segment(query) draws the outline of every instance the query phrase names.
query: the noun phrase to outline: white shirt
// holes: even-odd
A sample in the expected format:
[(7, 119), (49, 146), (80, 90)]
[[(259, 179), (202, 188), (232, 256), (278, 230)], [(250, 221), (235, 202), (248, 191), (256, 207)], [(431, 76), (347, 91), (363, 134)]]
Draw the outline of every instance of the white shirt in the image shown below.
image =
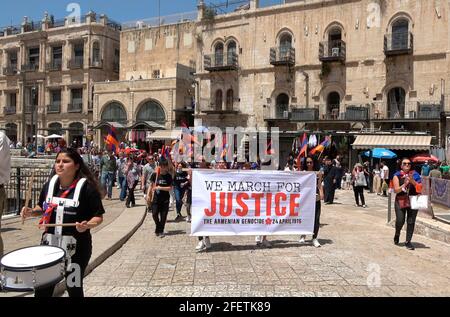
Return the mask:
[(389, 179), (389, 169), (386, 165), (381, 169), (380, 174), (381, 179)]
[(10, 142), (9, 138), (2, 132), (0, 130), (0, 185), (6, 185), (10, 180), (11, 165)]

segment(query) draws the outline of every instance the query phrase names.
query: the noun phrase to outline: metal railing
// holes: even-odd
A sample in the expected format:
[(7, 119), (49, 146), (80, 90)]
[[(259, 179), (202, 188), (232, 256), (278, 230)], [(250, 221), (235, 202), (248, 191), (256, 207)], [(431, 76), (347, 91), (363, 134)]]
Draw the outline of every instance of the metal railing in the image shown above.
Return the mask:
[(39, 69), (39, 63), (28, 63), (23, 65), (22, 65), (21, 69), (23, 70), (21, 71), (31, 72), (40, 70)]
[[(14, 168), (10, 175), (10, 181), (5, 186), (7, 200), (6, 203), (6, 210), (4, 215), (19, 215), (22, 207), (24, 206), (26, 193), (32, 173), (32, 171), (28, 169)], [(29, 206), (36, 206), (38, 202), (41, 190), (50, 177), (50, 170), (34, 170), (34, 180), (31, 192), (31, 203)]]
[(60, 113), (61, 109), (61, 104), (59, 103), (55, 103), (53, 104), (47, 105), (47, 113)]
[(230, 52), (226, 54), (220, 53), (205, 55), (204, 58), (204, 66), (205, 70), (209, 71), (220, 70), (237, 70), (238, 66), (238, 54), (234, 52)]
[(69, 65), (68, 65), (70, 69), (76, 69), (83, 68), (84, 62), (84, 57), (74, 57), (76, 58), (72, 58), (69, 62)]
[(162, 25), (166, 25), (179, 23), (192, 21), (196, 21), (198, 16), (198, 11), (191, 11), (193, 12), (188, 12), (180, 14), (168, 15), (169, 16), (156, 17), (139, 20), (122, 23), (122, 30), (135, 29), (155, 27)]
[(272, 47), (270, 50), (270, 63), (273, 65), (294, 65), (295, 63), (295, 48), (286, 46), (280, 46), (278, 47)]
[(346, 44), (344, 41), (340, 40), (333, 40), (335, 41), (330, 41), (320, 42), (319, 45), (319, 60), (322, 61), (345, 61), (346, 57)]
[(13, 107), (4, 107), (4, 113), (5, 115), (9, 115), (16, 114), (17, 108), (16, 110), (16, 106), (11, 106)]
[(413, 49), (413, 34), (410, 32), (393, 32), (395, 33), (386, 34), (384, 38), (384, 51), (386, 55), (393, 55), (408, 54), (412, 53)]
[(18, 69), (17, 66), (11, 66), (7, 67), (4, 67), (3, 70), (3, 74), (8, 76), (12, 75), (16, 75), (18, 73)]
[(82, 112), (82, 108), (83, 104), (82, 102), (72, 102), (74, 103), (68, 104), (68, 112)]
[(291, 119), (293, 121), (315, 121), (319, 120), (319, 109), (315, 108), (294, 108), (293, 110), (292, 108)]
[(378, 120), (400, 120), (405, 119), (414, 120), (414, 119), (418, 120), (423, 119), (427, 120), (434, 119), (440, 119), (441, 113), (441, 107), (439, 102), (425, 102), (409, 101), (411, 102), (399, 103), (393, 103), (381, 102), (373, 103), (373, 119)]
[(62, 59), (54, 59), (51, 63), (47, 64), (47, 69), (50, 71), (61, 71), (62, 69)]

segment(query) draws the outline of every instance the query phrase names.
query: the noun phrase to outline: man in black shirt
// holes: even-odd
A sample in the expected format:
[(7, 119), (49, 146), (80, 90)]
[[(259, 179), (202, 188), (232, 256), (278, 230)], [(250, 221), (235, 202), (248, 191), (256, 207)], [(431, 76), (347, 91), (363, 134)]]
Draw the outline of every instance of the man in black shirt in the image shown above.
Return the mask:
[(333, 166), (332, 163), (331, 159), (329, 157), (325, 157), (324, 162), (325, 160), (324, 173), (324, 200), (325, 204), (333, 204), (334, 200), (335, 192), (336, 188), (337, 172), (336, 167)]
[(168, 161), (164, 159), (161, 159), (159, 165), (160, 170), (152, 174), (150, 181), (152, 187), (154, 191), (154, 195), (152, 207), (152, 215), (156, 225), (155, 234), (161, 238), (165, 237), (164, 230), (165, 226), (169, 209), (170, 195), (170, 190), (172, 190), (172, 185), (173, 181), (172, 177), (169, 172)]

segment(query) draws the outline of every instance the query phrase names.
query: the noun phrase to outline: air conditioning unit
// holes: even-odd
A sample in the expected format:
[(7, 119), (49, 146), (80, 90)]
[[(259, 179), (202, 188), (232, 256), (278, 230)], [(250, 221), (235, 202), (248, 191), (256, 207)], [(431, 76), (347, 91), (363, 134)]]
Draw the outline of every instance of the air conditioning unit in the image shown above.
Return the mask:
[(332, 57), (338, 57), (340, 53), (340, 48), (338, 47), (334, 47), (336, 48), (332, 48)]

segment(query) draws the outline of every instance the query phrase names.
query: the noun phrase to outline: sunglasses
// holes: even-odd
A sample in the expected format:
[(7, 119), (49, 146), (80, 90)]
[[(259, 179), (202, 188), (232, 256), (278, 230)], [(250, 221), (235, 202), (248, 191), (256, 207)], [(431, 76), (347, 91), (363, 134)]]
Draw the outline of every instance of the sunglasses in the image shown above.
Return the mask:
[(411, 163), (402, 163), (402, 165), (407, 166), (411, 166)]

